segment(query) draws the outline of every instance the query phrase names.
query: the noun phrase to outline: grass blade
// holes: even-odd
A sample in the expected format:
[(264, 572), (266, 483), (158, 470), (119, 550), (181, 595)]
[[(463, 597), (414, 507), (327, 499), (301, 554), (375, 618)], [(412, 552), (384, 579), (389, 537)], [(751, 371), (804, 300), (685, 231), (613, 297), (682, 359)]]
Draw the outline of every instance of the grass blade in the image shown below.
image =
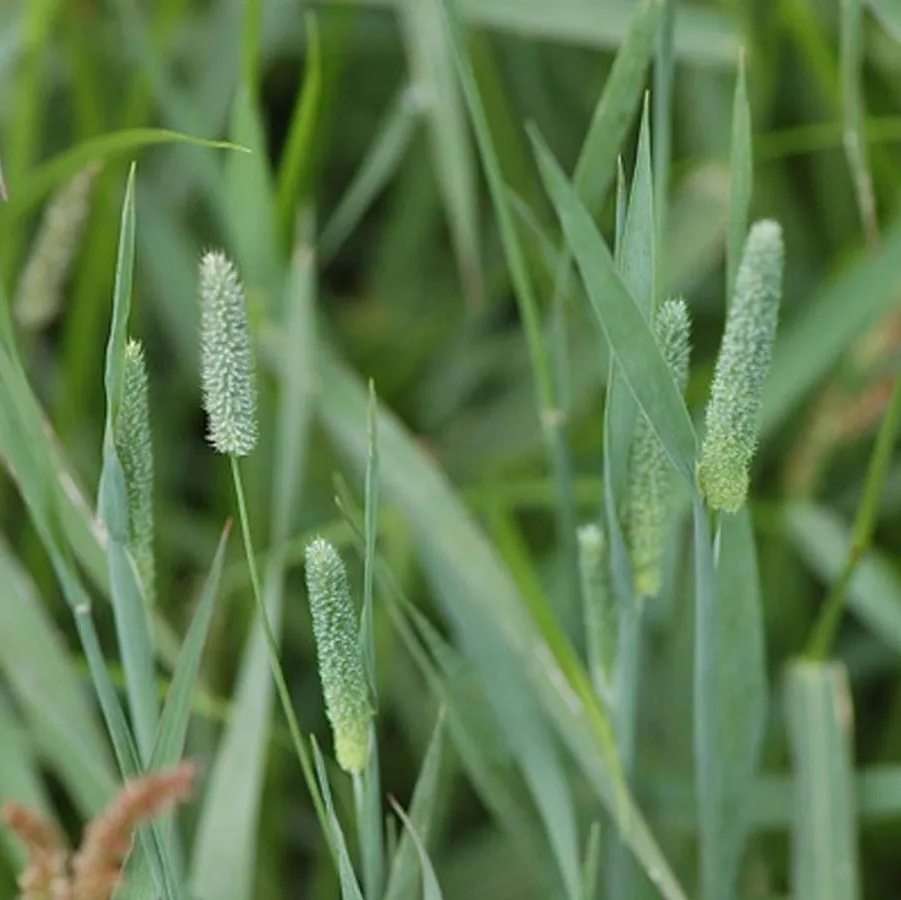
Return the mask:
[[(420, 769), (410, 805), (409, 820), (423, 843), (427, 844), (438, 802), (438, 794), (444, 738), (444, 726), (445, 714), (443, 709), (439, 714)], [(390, 873), (383, 900), (415, 900), (419, 873), (417, 863), (417, 853), (409, 829), (400, 840), (391, 863)]]
[(739, 866), (748, 829), (748, 813), (766, 717), (766, 679), (761, 601), (753, 533), (747, 508), (736, 515), (720, 517), (716, 566), (707, 537), (708, 524), (701, 504), (695, 503), (696, 579), (696, 652), (695, 693), (697, 781), (699, 793), (700, 848), (703, 897), (707, 900), (724, 900), (735, 895)]
[(697, 440), (684, 402), (657, 347), (651, 332), (629, 291), (616, 271), (612, 258), (589, 214), (537, 132), (533, 131), (532, 138), (542, 177), (556, 210), (572, 253), (580, 269), (587, 292), (609, 343), (632, 393), (680, 474), (693, 489)]
[(733, 102), (731, 139), (729, 221), (726, 252), (727, 262), (726, 305), (731, 302), (737, 272), (747, 235), (753, 186), (753, 156), (751, 118), (747, 92), (745, 55), (743, 51), (739, 57), (737, 77)]
[(331, 843), (337, 848), (338, 862), (338, 870), (340, 879), (342, 900), (364, 900), (363, 894), (357, 881), (352, 865), (344, 834), (336, 814), (326, 771), (324, 760), (315, 738), (311, 738), (311, 743), (315, 768), (320, 790), (325, 804), (331, 836)]
[(879, 230), (872, 174), (870, 167), (865, 128), (865, 112), (863, 104), (862, 71), (863, 67), (862, 0), (840, 0), (840, 60), (843, 119), (843, 143), (851, 174), (860, 217), (867, 240), (872, 249), (879, 244)]
[(326, 224), (318, 241), (320, 255), (326, 261), (333, 258), (400, 166), (412, 141), (422, 114), (422, 103), (417, 92), (411, 86), (403, 86), (380, 124), (377, 134), (370, 144), (366, 154), (351, 182)]
[(477, 212), (477, 186), (464, 105), (461, 100), (454, 65), (453, 53), (442, 19), (442, 0), (417, 0), (402, 3), (399, 10), (400, 25), (404, 36), (412, 83), (419, 96), (426, 98), (425, 110), (436, 174), (439, 182), (466, 296), (471, 305), (477, 308), (481, 305), (483, 291), (481, 269)]
[(404, 825), (405, 835), (409, 835), (413, 842), (420, 862), (423, 886), (422, 895), (423, 900), (443, 900), (443, 896), (433, 867), (424, 843), (415, 826), (411, 820), (396, 801), (392, 798), (391, 803), (392, 807)]
[[(382, 412), (379, 418), (382, 483), (387, 496), (400, 507), (416, 534), (423, 561), (441, 598), (453, 592), (454, 602), (445, 604), (445, 611), (461, 624), (470, 640), (478, 640), (482, 632), (494, 634), (521, 664), (528, 689), (587, 775), (598, 798), (608, 807), (649, 877), (668, 900), (685, 897), (623, 783), (609, 725), (583, 668), (551, 619), (541, 610), (534, 611), (535, 619), (525, 613), (524, 600), (438, 469), (430, 463), (395, 419)], [(331, 354), (323, 360), (320, 414), (334, 441), (362, 470), (367, 452), (365, 439), (366, 393), (351, 374)], [(494, 661), (480, 656), (473, 661), (485, 667), (479, 672), (487, 685), (495, 675)]]
[(795, 662), (789, 668), (786, 687), (787, 716), (796, 772), (792, 861), (792, 887), (796, 900), (855, 900), (859, 897), (856, 806), (853, 773), (852, 727), (853, 721), (850, 692), (844, 667), (836, 663)]
[(129, 535), (129, 505), (123, 472), (115, 448), (114, 429), (120, 406), (125, 348), (131, 299), (135, 241), (135, 169), (133, 165), (128, 178), (122, 211), (111, 326), (105, 366), (106, 417), (103, 452), (103, 466), (99, 488), (98, 511), (107, 531), (106, 547), (112, 599), (119, 649), (125, 674), (127, 695), (140, 758), (146, 764), (150, 758), (159, 715), (152, 635), (140, 581), (128, 551)]
[(80, 685), (81, 675), (70, 661), (66, 647), (38, 596), (34, 585), (4, 542), (0, 542), (0, 591), (5, 599), (0, 606), (0, 666), (35, 743), (54, 774), (67, 789), (82, 815), (89, 818), (100, 811), (115, 792), (116, 781), (105, 735), (100, 728), (95, 709), (88, 703)]
[(319, 115), (322, 96), (322, 64), (319, 31), (315, 17), (311, 14), (307, 14), (304, 21), (307, 35), (306, 64), (302, 91), (299, 95), (294, 110), (277, 176), (276, 197), (277, 214), (280, 232), (289, 243), (294, 237), (294, 227), (297, 208), (303, 196), (311, 169), (315, 130)]

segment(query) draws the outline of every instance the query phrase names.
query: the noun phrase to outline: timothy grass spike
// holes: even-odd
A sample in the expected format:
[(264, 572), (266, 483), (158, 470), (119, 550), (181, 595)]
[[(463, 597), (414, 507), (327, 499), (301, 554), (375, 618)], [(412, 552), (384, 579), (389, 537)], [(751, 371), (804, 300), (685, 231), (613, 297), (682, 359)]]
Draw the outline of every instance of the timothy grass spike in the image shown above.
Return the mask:
[(577, 533), (582, 594), (584, 607), (583, 614), (589, 668), (596, 693), (606, 701), (610, 700), (615, 664), (618, 627), (615, 601), (609, 577), (609, 550), (606, 535), (602, 527), (595, 523), (589, 523), (579, 528)]
[(351, 773), (361, 773), (365, 768), (369, 754), (369, 725), (372, 714), (354, 610), (351, 601), (347, 573), (341, 557), (330, 543), (320, 538), (312, 542), (306, 549), (306, 576), (320, 676), (327, 714), (333, 730), (337, 762), (344, 770)]
[(129, 548), (135, 563), (148, 603), (153, 603), (155, 594), (153, 495), (154, 472), (148, 396), (148, 381), (143, 348), (140, 342), (130, 339), (125, 348), (122, 400), (114, 430), (116, 452), (123, 470), (128, 498), (129, 528)]
[(63, 287), (80, 244), (85, 223), (89, 212), (92, 190), (100, 167), (95, 162), (84, 169), (57, 191), (46, 209), (28, 259), (19, 281), (13, 306), (16, 319), (24, 329), (35, 331), (47, 325), (57, 314), (62, 303)]
[(202, 312), (201, 333), (201, 355), (204, 404), (209, 420), (208, 440), (218, 452), (237, 457), (248, 456), (256, 446), (258, 432), (256, 419), (257, 401), (254, 360), (251, 344), (243, 286), (233, 265), (222, 252), (210, 251), (204, 254), (200, 264), (200, 288)]
[[(639, 596), (652, 597), (659, 593), (661, 582), (661, 564), (666, 524), (672, 503), (673, 486), (673, 466), (646, 416), (642, 413), (637, 421), (630, 454), (628, 498), (626, 512), (626, 530), (635, 578), (636, 590)], [(687, 307), (683, 299), (672, 299), (662, 304), (655, 317), (654, 329), (656, 341), (669, 367), (680, 393), (684, 393), (688, 378), (690, 350), (690, 320)]]
[(749, 233), (737, 275), (733, 302), (729, 309), (724, 335), (717, 360), (711, 393), (706, 415), (706, 430), (698, 472), (700, 486), (711, 508), (731, 513), (737, 512), (746, 500), (750, 477), (750, 466), (756, 449), (758, 425), (765, 379), (769, 368), (776, 329), (781, 295), (784, 252), (781, 226), (773, 220), (763, 220), (754, 224)]

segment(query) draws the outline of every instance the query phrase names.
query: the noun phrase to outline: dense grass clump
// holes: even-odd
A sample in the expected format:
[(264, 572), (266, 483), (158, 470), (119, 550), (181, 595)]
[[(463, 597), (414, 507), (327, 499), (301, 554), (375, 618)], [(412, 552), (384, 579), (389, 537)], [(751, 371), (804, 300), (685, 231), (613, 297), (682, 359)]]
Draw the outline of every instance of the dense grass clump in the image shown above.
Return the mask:
[(690, 0), (345, 2), (62, 3), (15, 0), (0, 11), (0, 798), (0, 899), (383, 900), (896, 899), (901, 835), (901, 635), (898, 302), (901, 267), (896, 70), (901, 26), (889, 2)]

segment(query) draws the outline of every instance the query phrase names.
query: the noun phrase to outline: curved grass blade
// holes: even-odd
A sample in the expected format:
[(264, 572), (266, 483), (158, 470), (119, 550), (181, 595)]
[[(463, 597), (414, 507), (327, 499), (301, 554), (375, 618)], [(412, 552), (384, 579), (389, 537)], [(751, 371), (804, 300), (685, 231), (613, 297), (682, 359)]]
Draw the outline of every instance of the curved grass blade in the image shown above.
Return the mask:
[(306, 63), (302, 90), (295, 105), (277, 177), (275, 201), (279, 230), (289, 245), (294, 238), (294, 227), (297, 208), (303, 197), (311, 168), (315, 129), (319, 116), (322, 97), (322, 65), (319, 29), (313, 14), (307, 13), (304, 19), (307, 38), (306, 47)]
[(396, 801), (391, 797), (391, 806), (404, 825), (405, 835), (409, 835), (412, 840), (419, 858), (422, 874), (423, 887), (422, 896), (423, 900), (444, 900), (438, 880), (422, 838), (411, 820)]
[[(470, 639), (487, 630), (517, 659), (517, 665), (526, 675), (525, 685), (581, 766), (599, 799), (607, 806), (648, 875), (668, 900), (685, 897), (623, 783), (608, 721), (596, 699), (589, 678), (546, 609), (525, 610), (524, 600), (445, 479), (392, 416), (382, 411), (379, 416), (382, 485), (386, 495), (400, 507), (415, 532), (427, 571), (441, 598), (453, 596), (455, 602), (444, 609), (466, 624)], [(352, 374), (330, 354), (323, 359), (320, 416), (336, 444), (362, 469), (366, 458), (366, 393)], [(493, 675), (493, 661), (474, 657), (486, 681)]]
[(860, 895), (853, 751), (853, 718), (847, 674), (842, 664), (795, 661), (789, 668), (786, 687), (786, 709), (795, 765), (795, 816), (792, 834), (792, 889), (797, 900), (858, 900)]
[(12, 222), (28, 213), (55, 188), (69, 180), (92, 162), (107, 160), (153, 145), (171, 143), (180, 143), (203, 147), (247, 152), (246, 148), (229, 142), (208, 140), (165, 129), (142, 128), (115, 132), (87, 140), (64, 152), (38, 167), (18, 183), (8, 202), (0, 206), (0, 225), (9, 228)]
[(698, 786), (702, 896), (707, 900), (724, 900), (735, 895), (740, 862), (749, 824), (749, 814), (759, 751), (766, 718), (766, 679), (762, 612), (752, 527), (747, 509), (720, 518), (716, 564), (709, 542), (707, 518), (701, 502), (695, 502), (696, 580), (695, 708), (696, 724), (696, 782)]
[(365, 900), (354, 872), (343, 831), (335, 811), (324, 760), (315, 738), (311, 736), (311, 743), (315, 768), (320, 790), (325, 804), (331, 836), (331, 842), (336, 847), (338, 858), (338, 868), (340, 880), (342, 900)]
[[(444, 723), (445, 715), (443, 707), (439, 714), (428, 745), (410, 803), (409, 820), (422, 842), (427, 843), (437, 805), (444, 737)], [(418, 881), (417, 851), (411, 834), (408, 830), (400, 840), (392, 859), (388, 881), (383, 900), (415, 900)]]
[(572, 253), (579, 267), (590, 300), (629, 388), (677, 469), (690, 487), (694, 489), (696, 441), (693, 427), (683, 400), (660, 353), (649, 327), (629, 291), (616, 271), (613, 260), (592, 219), (538, 133), (532, 128), (531, 135), (542, 178), (556, 210)]

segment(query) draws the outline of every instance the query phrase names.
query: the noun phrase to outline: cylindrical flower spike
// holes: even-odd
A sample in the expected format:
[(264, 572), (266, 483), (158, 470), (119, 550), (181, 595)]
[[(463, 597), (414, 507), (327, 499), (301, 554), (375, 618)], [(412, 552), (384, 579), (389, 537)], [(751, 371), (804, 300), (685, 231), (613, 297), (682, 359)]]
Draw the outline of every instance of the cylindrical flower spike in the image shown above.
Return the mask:
[(127, 491), (129, 519), (129, 548), (135, 563), (148, 603), (154, 603), (155, 586), (153, 495), (153, 461), (148, 399), (148, 382), (142, 345), (138, 341), (129, 340), (126, 345), (124, 359), (124, 376), (121, 403), (114, 429), (115, 448), (123, 471)]
[(734, 299), (728, 313), (725, 331), (716, 365), (710, 400), (706, 415), (706, 429), (698, 472), (699, 484), (711, 508), (732, 513), (739, 510), (747, 497), (750, 476), (749, 469), (756, 449), (758, 422), (765, 379), (769, 368), (781, 296), (784, 252), (781, 227), (776, 221), (764, 220), (756, 223), (750, 230), (736, 279)]
[(204, 405), (209, 419), (208, 439), (218, 452), (238, 457), (249, 455), (255, 447), (257, 439), (257, 398), (254, 361), (247, 317), (244, 290), (234, 266), (222, 252), (211, 251), (204, 254), (200, 264), (200, 290), (202, 310), (201, 358)]
[[(626, 531), (634, 573), (636, 590), (639, 596), (652, 597), (659, 593), (661, 582), (661, 564), (666, 524), (671, 507), (673, 490), (672, 465), (662, 444), (644, 414), (639, 414), (631, 447), (628, 497), (626, 511)], [(656, 341), (680, 392), (684, 392), (688, 378), (690, 347), (690, 317), (684, 300), (674, 299), (663, 303), (656, 314), (654, 328)]]
[(337, 761), (344, 770), (351, 773), (361, 773), (366, 766), (369, 755), (369, 727), (372, 714), (353, 605), (351, 601), (347, 574), (343, 561), (333, 546), (323, 539), (316, 539), (306, 548), (306, 577), (319, 669), (327, 715), (332, 726)]
[(63, 300), (63, 287), (80, 244), (85, 222), (89, 212), (91, 195), (99, 166), (95, 162), (77, 174), (55, 194), (45, 212), (26, 265), (19, 281), (13, 306), (16, 319), (26, 329), (33, 331), (46, 326), (58, 312)]
[(615, 601), (609, 578), (609, 555), (606, 535), (599, 525), (592, 523), (580, 527), (577, 532), (581, 583), (583, 599), (583, 616), (589, 668), (597, 694), (606, 700), (610, 701), (617, 652), (618, 622)]

